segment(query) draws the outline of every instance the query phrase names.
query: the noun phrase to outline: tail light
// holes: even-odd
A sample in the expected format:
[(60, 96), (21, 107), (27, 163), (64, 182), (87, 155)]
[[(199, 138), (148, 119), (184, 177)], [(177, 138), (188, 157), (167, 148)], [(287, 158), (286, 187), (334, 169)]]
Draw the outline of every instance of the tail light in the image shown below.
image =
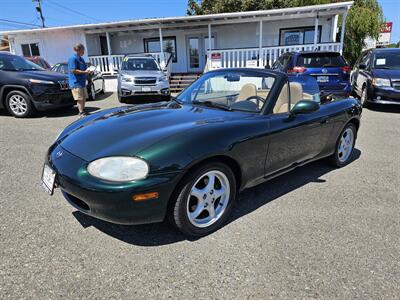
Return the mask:
[(350, 66), (347, 65), (341, 68), (341, 69), (343, 73), (349, 73), (351, 70)]
[(306, 71), (306, 68), (299, 66), (295, 66), (292, 68), (288, 69), (288, 73), (302, 73)]

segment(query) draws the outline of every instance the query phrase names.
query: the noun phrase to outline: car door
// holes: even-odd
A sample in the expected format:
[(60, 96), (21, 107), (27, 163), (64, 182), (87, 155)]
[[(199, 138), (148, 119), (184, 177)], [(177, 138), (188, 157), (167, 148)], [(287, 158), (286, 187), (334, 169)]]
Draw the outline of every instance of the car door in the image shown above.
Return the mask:
[[(354, 82), (355, 88), (359, 96), (361, 96), (362, 88), (364, 84), (369, 76), (370, 69), (369, 68), (369, 64), (371, 55), (371, 51), (366, 51), (368, 52), (365, 52), (360, 61), (360, 62), (357, 67), (356, 72), (356, 77), (354, 78)], [(366, 68), (360, 68), (363, 64)]]
[[(323, 109), (310, 113), (293, 116), (289, 111), (302, 97), (291, 88), (286, 93), (283, 89), (288, 89), (288, 85), (284, 86), (280, 95), (272, 112), (268, 117), (270, 134), (269, 147), (265, 167), (265, 174), (266, 176), (293, 166), (314, 158), (320, 154), (325, 149), (332, 127), (329, 123), (329, 116), (326, 115)], [(293, 95), (289, 104), (284, 100), (289, 94)], [(277, 106), (282, 107), (277, 109)]]

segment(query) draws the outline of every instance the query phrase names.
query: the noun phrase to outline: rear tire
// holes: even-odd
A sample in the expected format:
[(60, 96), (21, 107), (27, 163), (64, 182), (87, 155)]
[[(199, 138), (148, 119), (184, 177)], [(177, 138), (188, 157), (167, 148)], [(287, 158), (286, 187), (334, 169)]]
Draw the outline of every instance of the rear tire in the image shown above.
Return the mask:
[(219, 229), (225, 222), (229, 216), (236, 200), (237, 193), (235, 176), (230, 168), (224, 164), (216, 162), (211, 162), (199, 167), (187, 174), (179, 185), (176, 191), (174, 201), (169, 213), (172, 223), (182, 232), (187, 235), (199, 237), (207, 235)]
[(5, 105), (10, 114), (18, 118), (26, 118), (32, 116), (36, 111), (36, 110), (31, 100), (29, 95), (21, 91), (16, 90), (8, 93), (6, 97)]
[(348, 123), (342, 131), (339, 136), (337, 141), (335, 145), (335, 153), (331, 157), (331, 162), (334, 166), (339, 168), (344, 166), (348, 164), (351, 160), (353, 155), (354, 148), (357, 136), (357, 131), (355, 125), (352, 123)]

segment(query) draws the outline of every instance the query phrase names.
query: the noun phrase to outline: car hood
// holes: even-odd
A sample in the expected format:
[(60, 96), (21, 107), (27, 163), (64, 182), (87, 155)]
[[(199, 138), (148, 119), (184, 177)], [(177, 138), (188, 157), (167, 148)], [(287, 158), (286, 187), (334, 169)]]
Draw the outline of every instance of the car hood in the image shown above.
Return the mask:
[(216, 122), (228, 122), (252, 116), (252, 114), (241, 112), (223, 111), (223, 110), (187, 104), (182, 105), (175, 102), (163, 102), (161, 103), (121, 107), (101, 112), (89, 117), (88, 121), (79, 121), (70, 125), (61, 135), (59, 142), (62, 147), (69, 152), (87, 161), (92, 161), (101, 157), (122, 155), (133, 156), (156, 143), (170, 139), (179, 134), (190, 134), (190, 131), (200, 126), (206, 126), (211, 123), (215, 125)]
[(164, 73), (161, 71), (152, 71), (142, 70), (134, 71), (122, 70), (121, 73), (121, 75), (127, 75), (135, 77), (159, 77), (163, 75)]
[(400, 80), (400, 70), (378, 69), (374, 69), (373, 72), (373, 76), (376, 77), (383, 78), (387, 78), (393, 80)]
[(33, 79), (39, 80), (56, 81), (66, 80), (67, 76), (62, 74), (51, 71), (24, 71), (20, 72), (20, 78)]

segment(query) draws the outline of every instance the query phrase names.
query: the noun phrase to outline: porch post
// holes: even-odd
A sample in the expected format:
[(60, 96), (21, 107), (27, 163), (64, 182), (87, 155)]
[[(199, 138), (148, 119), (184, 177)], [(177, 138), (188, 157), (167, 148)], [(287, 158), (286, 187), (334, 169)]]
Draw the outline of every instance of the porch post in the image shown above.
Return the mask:
[(110, 36), (109, 32), (106, 32), (107, 49), (108, 51), (108, 62), (109, 68), (111, 75), (114, 75), (114, 66), (111, 55), (111, 47)]
[(263, 62), (262, 55), (262, 51), (263, 35), (263, 20), (260, 20), (259, 23), (259, 67), (262, 67)]
[(318, 36), (318, 29), (319, 19), (318, 14), (315, 20), (314, 36), (314, 52), (317, 48)]
[(344, 38), (345, 28), (345, 23), (347, 15), (347, 10), (344, 14), (343, 12), (342, 19), (341, 33), (340, 44), (340, 52), (342, 55), (343, 51)]
[(207, 64), (209, 71), (211, 67), (211, 52), (212, 48), (211, 43), (211, 24), (208, 24), (208, 43), (207, 60)]
[(161, 54), (160, 61), (161, 67), (164, 68), (166, 67), (165, 57), (164, 55), (163, 44), (163, 40), (162, 29), (163, 28), (159, 27), (159, 32), (160, 46), (160, 50)]

